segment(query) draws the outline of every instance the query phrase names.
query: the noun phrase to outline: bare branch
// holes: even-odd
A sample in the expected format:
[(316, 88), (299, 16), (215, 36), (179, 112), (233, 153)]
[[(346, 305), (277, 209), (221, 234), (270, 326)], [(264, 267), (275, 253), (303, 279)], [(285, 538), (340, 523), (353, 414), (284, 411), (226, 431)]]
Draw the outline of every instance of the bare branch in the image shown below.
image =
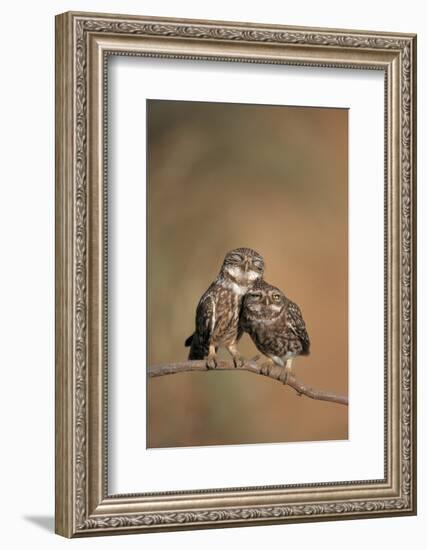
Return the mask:
[(247, 361), (240, 367), (235, 367), (233, 363), (229, 361), (219, 361), (216, 369), (208, 369), (204, 360), (188, 361), (157, 365), (149, 367), (148, 374), (149, 377), (155, 377), (193, 371), (201, 372), (221, 370), (244, 370), (252, 373), (269, 377), (293, 388), (300, 395), (304, 395), (312, 399), (332, 402), (348, 406), (348, 398), (328, 392), (317, 390), (299, 381), (292, 375), (286, 376), (286, 370), (271, 363), (257, 364), (258, 356), (251, 360)]

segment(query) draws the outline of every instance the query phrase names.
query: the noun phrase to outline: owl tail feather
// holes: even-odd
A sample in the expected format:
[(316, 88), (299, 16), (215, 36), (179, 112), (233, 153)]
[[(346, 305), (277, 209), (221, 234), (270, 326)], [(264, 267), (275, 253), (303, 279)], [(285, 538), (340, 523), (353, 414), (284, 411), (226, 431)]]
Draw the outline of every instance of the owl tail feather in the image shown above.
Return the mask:
[(205, 358), (208, 354), (209, 349), (205, 345), (201, 345), (197, 333), (195, 333), (188, 338), (185, 342), (185, 346), (190, 348), (188, 359), (191, 360), (201, 360)]
[(194, 338), (194, 334), (192, 334), (192, 335), (188, 337), (185, 341), (185, 347), (190, 347), (192, 344)]
[(188, 359), (191, 360), (202, 360), (207, 356), (207, 352), (202, 348), (201, 347), (192, 345), (189, 352)]

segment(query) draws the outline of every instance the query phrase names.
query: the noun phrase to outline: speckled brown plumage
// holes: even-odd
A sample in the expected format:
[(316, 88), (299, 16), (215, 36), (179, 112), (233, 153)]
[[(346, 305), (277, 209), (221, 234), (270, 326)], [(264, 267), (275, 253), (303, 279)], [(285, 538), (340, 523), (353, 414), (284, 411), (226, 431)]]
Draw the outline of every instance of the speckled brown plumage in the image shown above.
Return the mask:
[(226, 255), (217, 279), (212, 283), (200, 299), (196, 312), (196, 325), (194, 334), (186, 340), (185, 345), (190, 347), (189, 359), (201, 359), (208, 358), (208, 366), (214, 368), (216, 364), (216, 352), (220, 346), (225, 346), (232, 355), (236, 365), (240, 363), (242, 359), (236, 348), (236, 344), (240, 338), (243, 332), (239, 324), (240, 313), (243, 297), (248, 290), (262, 277), (264, 270), (264, 262), (262, 257), (252, 249), (246, 248), (240, 248), (231, 251)]
[(240, 328), (248, 333), (259, 351), (268, 357), (277, 365), (285, 366), (288, 361), (290, 370), (292, 358), (298, 355), (308, 355), (310, 350), (310, 341), (299, 306), (287, 298), (281, 290), (260, 279), (245, 296), (243, 301), (240, 322)]

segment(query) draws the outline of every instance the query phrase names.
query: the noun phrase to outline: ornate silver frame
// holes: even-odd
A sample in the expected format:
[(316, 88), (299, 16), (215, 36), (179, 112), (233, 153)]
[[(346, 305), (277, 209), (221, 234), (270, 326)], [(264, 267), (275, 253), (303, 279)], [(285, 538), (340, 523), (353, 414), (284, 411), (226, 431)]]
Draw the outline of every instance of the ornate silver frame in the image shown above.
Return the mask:
[[(201, 528), (416, 514), (416, 370), (416, 310), (415, 125), (416, 103), (416, 35), (305, 28), (84, 13), (66, 13), (56, 17), (56, 512), (56, 532), (66, 537)], [(385, 476), (382, 480), (225, 490), (122, 495), (108, 495), (106, 475), (106, 434), (105, 301), (104, 271), (106, 258), (105, 243), (105, 122), (106, 113), (105, 60), (107, 55), (133, 55), (256, 63), (293, 64), (322, 67), (364, 68), (385, 71), (386, 255), (386, 366)]]

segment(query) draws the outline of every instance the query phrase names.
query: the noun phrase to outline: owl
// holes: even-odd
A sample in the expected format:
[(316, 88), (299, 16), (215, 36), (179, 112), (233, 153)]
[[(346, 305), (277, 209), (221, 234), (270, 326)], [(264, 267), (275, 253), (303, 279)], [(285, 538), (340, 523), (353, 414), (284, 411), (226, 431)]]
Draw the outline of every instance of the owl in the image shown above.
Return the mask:
[(292, 374), (292, 364), (295, 357), (299, 355), (308, 355), (310, 351), (310, 341), (302, 315), (298, 306), (284, 295), (282, 291), (262, 280), (257, 282), (246, 294), (243, 301), (240, 322), (241, 329), (249, 334), (258, 350), (265, 355), (275, 364), (286, 369), (287, 374)]
[(236, 367), (242, 365), (243, 359), (239, 353), (236, 346), (243, 333), (239, 323), (240, 314), (243, 297), (264, 274), (264, 261), (260, 254), (249, 248), (238, 248), (227, 253), (218, 276), (202, 296), (198, 304), (196, 312), (195, 331), (185, 342), (185, 346), (190, 347), (189, 360), (206, 359), (207, 368), (215, 368), (217, 364), (216, 354), (220, 346), (224, 346), (232, 356)]

